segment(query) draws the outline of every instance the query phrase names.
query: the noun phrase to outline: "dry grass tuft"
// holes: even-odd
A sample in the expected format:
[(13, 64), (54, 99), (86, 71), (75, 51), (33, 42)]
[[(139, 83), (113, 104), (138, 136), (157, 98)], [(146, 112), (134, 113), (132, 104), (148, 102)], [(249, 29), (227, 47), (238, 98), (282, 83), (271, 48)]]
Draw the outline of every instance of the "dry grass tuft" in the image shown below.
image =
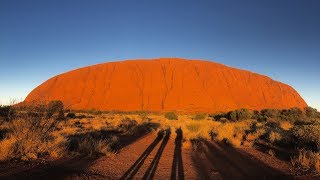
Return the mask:
[(57, 141), (51, 134), (55, 127), (55, 121), (51, 119), (46, 120), (32, 119), (28, 119), (24, 120), (18, 119), (7, 123), (8, 128), (9, 126), (10, 132), (6, 136), (4, 140), (0, 141), (0, 146), (2, 147), (0, 150), (0, 160), (20, 159), (25, 161), (30, 160), (34, 160), (42, 156), (48, 155), (54, 158), (61, 156), (65, 150), (61, 145), (61, 141)]
[(291, 129), (293, 126), (289, 121), (282, 121), (280, 122), (280, 126), (283, 130), (287, 130), (286, 131)]
[(269, 139), (268, 139), (271, 143), (278, 142), (282, 139), (282, 137), (280, 133), (273, 131), (272, 130), (269, 134)]
[(303, 170), (312, 170), (318, 173), (320, 173), (320, 154), (319, 152), (315, 152), (309, 151), (302, 149), (301, 151), (300, 149), (298, 156), (295, 157), (291, 159), (291, 161), (292, 165), (299, 168)]
[(219, 126), (215, 126), (212, 131), (213, 134), (216, 140), (220, 141), (224, 141), (234, 146), (235, 147), (239, 147), (244, 144), (247, 146), (252, 144), (250, 142), (244, 143), (245, 132), (250, 130), (253, 123), (253, 121), (247, 120), (244, 121), (232, 122), (220, 124)]

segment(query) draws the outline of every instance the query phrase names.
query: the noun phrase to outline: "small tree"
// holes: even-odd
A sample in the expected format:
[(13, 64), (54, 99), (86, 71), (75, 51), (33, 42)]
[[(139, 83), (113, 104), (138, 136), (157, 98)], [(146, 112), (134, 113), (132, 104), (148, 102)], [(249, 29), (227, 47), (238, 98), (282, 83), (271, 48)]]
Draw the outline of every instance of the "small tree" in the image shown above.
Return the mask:
[(62, 119), (64, 118), (64, 114), (63, 110), (64, 106), (62, 102), (63, 101), (57, 100), (52, 100), (54, 101), (50, 101), (48, 105), (47, 112), (47, 118), (53, 117), (51, 116), (55, 113), (58, 113), (58, 118), (56, 119)]

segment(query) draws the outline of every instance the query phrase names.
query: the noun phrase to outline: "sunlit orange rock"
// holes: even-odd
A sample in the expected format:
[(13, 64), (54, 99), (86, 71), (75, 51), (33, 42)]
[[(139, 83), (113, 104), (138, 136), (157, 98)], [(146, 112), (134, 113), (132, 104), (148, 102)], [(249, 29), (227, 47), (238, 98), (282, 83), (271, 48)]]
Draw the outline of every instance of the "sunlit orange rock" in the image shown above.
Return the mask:
[(48, 80), (33, 90), (27, 97), (25, 103), (33, 103), (54, 100), (62, 100), (66, 107), (72, 109), (89, 109), (110, 110), (133, 111), (137, 110), (156, 111), (209, 112), (225, 111), (242, 108), (255, 109), (259, 110), (265, 108), (286, 108), (297, 107), (302, 108), (308, 106), (297, 92), (291, 87), (285, 84), (273, 80), (268, 77), (247, 71), (229, 67), (209, 61), (190, 60), (171, 58), (161, 58), (152, 60), (133, 60), (117, 62), (112, 62), (90, 66), (70, 71), (56, 76)]

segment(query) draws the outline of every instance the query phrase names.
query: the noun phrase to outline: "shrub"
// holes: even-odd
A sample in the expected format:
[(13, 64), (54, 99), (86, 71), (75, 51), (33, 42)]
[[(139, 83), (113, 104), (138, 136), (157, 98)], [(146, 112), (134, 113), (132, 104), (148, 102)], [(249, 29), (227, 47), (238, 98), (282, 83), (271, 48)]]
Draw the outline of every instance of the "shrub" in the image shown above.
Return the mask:
[(178, 115), (176, 113), (172, 112), (167, 112), (166, 114), (165, 112), (165, 116), (164, 114), (165, 118), (167, 118), (169, 120), (178, 120)]
[(266, 117), (269, 118), (278, 118), (280, 116), (281, 112), (280, 110), (276, 109), (265, 109), (261, 110), (261, 115)]
[(63, 109), (64, 107), (62, 101), (58, 100), (52, 100), (54, 101), (50, 101), (48, 104), (47, 111), (47, 118), (53, 117), (51, 116), (55, 113), (59, 113), (58, 118), (62, 118), (63, 113)]
[(78, 116), (76, 116), (76, 118), (81, 119), (87, 118), (87, 116), (83, 114), (82, 114)]
[(47, 120), (35, 119), (23, 119), (14, 120), (8, 124), (10, 131), (6, 135), (5, 139), (0, 142), (0, 160), (20, 159), (25, 161), (29, 160), (33, 160), (46, 155), (56, 157), (63, 154), (64, 150), (63, 146), (61, 146), (62, 142), (56, 141), (54, 137), (51, 136), (51, 132), (55, 129), (55, 121), (51, 119)]
[(318, 173), (320, 173), (320, 153), (315, 153), (317, 152), (308, 151), (303, 149), (301, 150), (300, 150), (298, 155), (290, 160), (293, 166), (300, 168), (303, 170), (310, 170), (314, 171)]
[(282, 129), (288, 131), (286, 130), (290, 130), (293, 126), (290, 122), (286, 121), (281, 121), (279, 125)]
[(148, 116), (148, 112), (143, 111), (139, 111), (141, 112), (138, 112), (138, 114), (140, 117), (142, 121), (150, 121), (151, 120)]
[(272, 131), (268, 134), (268, 138), (269, 142), (273, 143), (278, 142), (282, 139), (281, 134), (277, 132), (273, 131)]
[(89, 114), (96, 115), (101, 115), (102, 113), (102, 111), (94, 109), (92, 109), (88, 111)]
[(282, 110), (281, 113), (280, 118), (284, 120), (287, 120), (293, 122), (303, 119), (304, 117), (303, 111), (299, 108), (290, 108), (292, 109)]
[(319, 151), (320, 149), (320, 125), (300, 125), (292, 128), (292, 134), (294, 138), (294, 143), (299, 147), (307, 148), (314, 151)]
[(125, 131), (129, 131), (131, 130), (138, 125), (137, 121), (129, 118), (130, 117), (125, 117), (125, 118), (121, 120), (121, 122), (118, 126), (121, 130)]
[(193, 119), (196, 120), (202, 120), (206, 118), (206, 114), (200, 113), (198, 113), (194, 115)]
[(195, 123), (191, 123), (191, 124), (186, 125), (186, 128), (191, 132), (196, 132), (200, 130), (200, 124)]
[(6, 121), (13, 119), (16, 113), (15, 109), (11, 106), (2, 106), (1, 104), (0, 109), (0, 121), (1, 119), (1, 118)]
[(228, 114), (228, 119), (234, 121), (239, 120), (243, 120), (250, 119), (252, 117), (252, 113), (247, 109), (240, 109), (238, 110), (230, 111)]
[(319, 111), (318, 113), (317, 109), (310, 107), (305, 107), (305, 110), (304, 108), (307, 117), (311, 118), (315, 118), (319, 117)]
[(228, 114), (228, 118), (229, 120), (236, 121), (237, 119), (237, 112), (235, 111), (230, 111)]
[(64, 120), (65, 119), (64, 112), (63, 111), (59, 111), (57, 116), (56, 119), (57, 120)]
[(228, 117), (227, 113), (213, 113), (215, 114), (210, 114), (209, 117), (214, 119), (215, 120), (219, 120), (219, 121), (224, 118), (226, 119)]
[(73, 138), (69, 140), (69, 144), (68, 149), (69, 151), (76, 152), (82, 155), (84, 155), (90, 157), (96, 157), (107, 154), (108, 151), (110, 151), (108, 141), (100, 139), (96, 139), (91, 136), (86, 136), (88, 137), (77, 138)]
[(72, 119), (76, 118), (76, 114), (74, 113), (69, 112), (66, 116), (68, 118)]
[(228, 143), (236, 147), (240, 146), (241, 145), (246, 133), (247, 132), (251, 129), (253, 122), (252, 120), (249, 120), (245, 121), (229, 122), (222, 124), (221, 124), (218, 126), (213, 127), (211, 134), (213, 134), (215, 139), (219, 141), (223, 141)]
[(237, 119), (239, 120), (243, 120), (250, 119), (252, 117), (252, 113), (247, 109), (239, 109), (241, 110), (237, 110)]

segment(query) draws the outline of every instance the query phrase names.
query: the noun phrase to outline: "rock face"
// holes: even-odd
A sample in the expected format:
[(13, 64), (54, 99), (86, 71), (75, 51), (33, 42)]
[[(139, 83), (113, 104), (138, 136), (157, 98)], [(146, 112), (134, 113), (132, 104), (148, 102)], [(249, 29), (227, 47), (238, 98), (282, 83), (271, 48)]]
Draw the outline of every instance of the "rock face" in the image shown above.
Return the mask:
[(233, 68), (212, 62), (206, 61), (178, 59), (172, 58), (162, 58), (151, 60), (133, 60), (100, 64), (74, 70), (56, 76), (48, 80), (33, 90), (27, 97), (25, 101), (27, 103), (47, 102), (51, 100), (62, 100), (66, 108), (75, 109), (87, 109), (134, 111), (138, 110), (155, 111), (207, 112), (227, 111), (242, 108), (254, 109), (259, 110), (265, 108), (287, 108), (296, 107), (303, 108), (307, 106), (305, 102), (293, 88), (285, 84), (273, 80), (268, 77), (247, 71)]

